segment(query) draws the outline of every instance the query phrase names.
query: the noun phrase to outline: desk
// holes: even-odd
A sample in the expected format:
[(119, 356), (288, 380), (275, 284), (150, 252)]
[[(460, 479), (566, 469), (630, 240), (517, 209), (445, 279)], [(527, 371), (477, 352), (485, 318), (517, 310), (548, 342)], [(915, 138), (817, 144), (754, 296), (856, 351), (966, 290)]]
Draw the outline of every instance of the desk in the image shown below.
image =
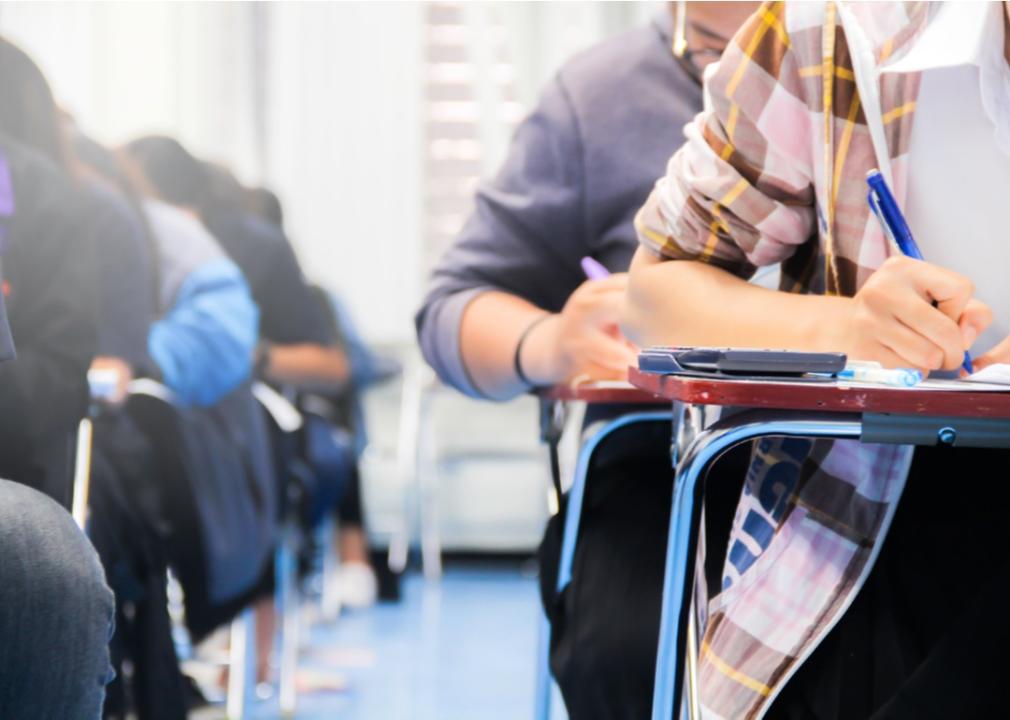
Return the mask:
[[(556, 592), (561, 593), (570, 581), (589, 470), (594, 452), (615, 430), (637, 423), (656, 422), (670, 423), (669, 399), (649, 391), (637, 388), (627, 383), (607, 382), (582, 384), (576, 386), (564, 385), (542, 389), (537, 393), (540, 401), (540, 427), (541, 439), (547, 447), (552, 480), (558, 503), (561, 496), (561, 483), (558, 447), (566, 420), (565, 404), (571, 402), (584, 402), (588, 404), (620, 406), (620, 411), (612, 417), (585, 428), (568, 500), (568, 504), (563, 531)], [(550, 715), (551, 690), (548, 660), (549, 650), (549, 628), (545, 618), (542, 624), (538, 663), (535, 718), (546, 720)]]
[[(686, 705), (687, 718), (701, 717), (696, 672), (698, 641), (691, 604), (695, 579), (694, 563), (706, 469), (724, 452), (738, 444), (772, 436), (829, 439), (851, 439), (871, 443), (929, 445), (946, 444), (964, 447), (1010, 447), (1010, 392), (945, 392), (904, 389), (853, 387), (832, 383), (792, 383), (690, 378), (642, 373), (632, 368), (629, 378), (634, 386), (673, 402), (673, 435), (671, 458), (674, 470), (674, 490), (667, 549), (652, 720), (670, 720), (676, 707)], [(717, 421), (708, 408), (726, 406), (741, 410)]]
[(542, 401), (553, 402), (584, 402), (588, 404), (656, 405), (664, 405), (669, 403), (662, 393), (649, 390), (624, 382), (595, 382), (576, 385), (560, 385), (539, 390), (537, 394)]

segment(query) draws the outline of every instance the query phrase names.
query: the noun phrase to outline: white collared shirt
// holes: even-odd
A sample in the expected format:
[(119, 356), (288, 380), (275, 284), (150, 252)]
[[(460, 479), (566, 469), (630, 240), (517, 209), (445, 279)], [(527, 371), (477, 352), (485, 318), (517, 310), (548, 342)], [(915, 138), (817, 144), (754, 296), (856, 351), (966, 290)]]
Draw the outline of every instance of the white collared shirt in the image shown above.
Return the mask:
[(968, 276), (976, 285), (976, 297), (993, 308), (994, 322), (972, 349), (973, 356), (986, 351), (1010, 334), (1010, 68), (1004, 55), (1004, 7), (1002, 2), (945, 2), (915, 44), (903, 56), (881, 68), (882, 72), (923, 72), (910, 143), (908, 192), (905, 207), (909, 224), (926, 260)]

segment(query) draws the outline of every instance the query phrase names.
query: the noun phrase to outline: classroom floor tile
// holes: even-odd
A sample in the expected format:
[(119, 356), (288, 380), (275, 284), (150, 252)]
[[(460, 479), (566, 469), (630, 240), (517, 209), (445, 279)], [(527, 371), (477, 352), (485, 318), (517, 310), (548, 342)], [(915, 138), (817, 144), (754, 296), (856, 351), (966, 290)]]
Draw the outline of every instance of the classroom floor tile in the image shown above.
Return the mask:
[[(313, 627), (306, 639), (299, 679), (306, 685), (331, 689), (301, 693), (297, 718), (304, 720), (515, 720), (533, 717), (535, 668), (540, 610), (536, 580), (513, 565), (449, 565), (441, 582), (428, 582), (415, 574), (404, 578), (402, 601), (360, 612), (344, 613), (333, 625)], [(263, 701), (255, 708), (254, 718), (278, 718), (276, 701)], [(556, 702), (554, 720), (565, 717)]]

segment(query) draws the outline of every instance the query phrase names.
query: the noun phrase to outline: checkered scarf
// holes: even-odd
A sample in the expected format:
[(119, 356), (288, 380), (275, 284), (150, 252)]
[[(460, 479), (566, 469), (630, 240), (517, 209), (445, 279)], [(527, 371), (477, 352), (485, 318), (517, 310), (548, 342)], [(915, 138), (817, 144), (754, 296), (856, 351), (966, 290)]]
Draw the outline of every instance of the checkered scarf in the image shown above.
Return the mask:
[[(878, 62), (905, 52), (927, 23), (931, 12), (925, 3), (848, 4), (767, 2), (736, 35), (706, 84), (706, 109), (685, 130), (687, 138), (635, 221), (642, 244), (666, 258), (704, 261), (746, 278), (760, 266), (782, 263), (782, 291), (852, 296), (893, 251), (867, 207), (865, 174), (878, 163), (862, 106), (848, 41), (839, 14), (849, 12)], [(706, 718), (761, 718), (787, 680), (841, 617), (870, 572), (901, 493), (912, 455), (910, 447), (772, 439), (760, 443), (754, 452), (731, 536), (722, 592), (708, 604), (699, 665), (702, 704)], [(920, 74), (884, 74), (879, 78), (880, 107), (896, 196), (902, 201), (906, 188), (907, 155)]]

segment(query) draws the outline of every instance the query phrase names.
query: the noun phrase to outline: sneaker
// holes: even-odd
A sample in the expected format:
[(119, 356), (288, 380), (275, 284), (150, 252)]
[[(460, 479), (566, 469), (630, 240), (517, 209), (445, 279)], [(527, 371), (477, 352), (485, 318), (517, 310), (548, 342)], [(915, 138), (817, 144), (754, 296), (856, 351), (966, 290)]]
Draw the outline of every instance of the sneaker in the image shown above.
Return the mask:
[(351, 609), (363, 609), (371, 607), (376, 603), (378, 588), (376, 576), (370, 565), (359, 562), (343, 563), (339, 569), (338, 585), (340, 592), (341, 605)]

